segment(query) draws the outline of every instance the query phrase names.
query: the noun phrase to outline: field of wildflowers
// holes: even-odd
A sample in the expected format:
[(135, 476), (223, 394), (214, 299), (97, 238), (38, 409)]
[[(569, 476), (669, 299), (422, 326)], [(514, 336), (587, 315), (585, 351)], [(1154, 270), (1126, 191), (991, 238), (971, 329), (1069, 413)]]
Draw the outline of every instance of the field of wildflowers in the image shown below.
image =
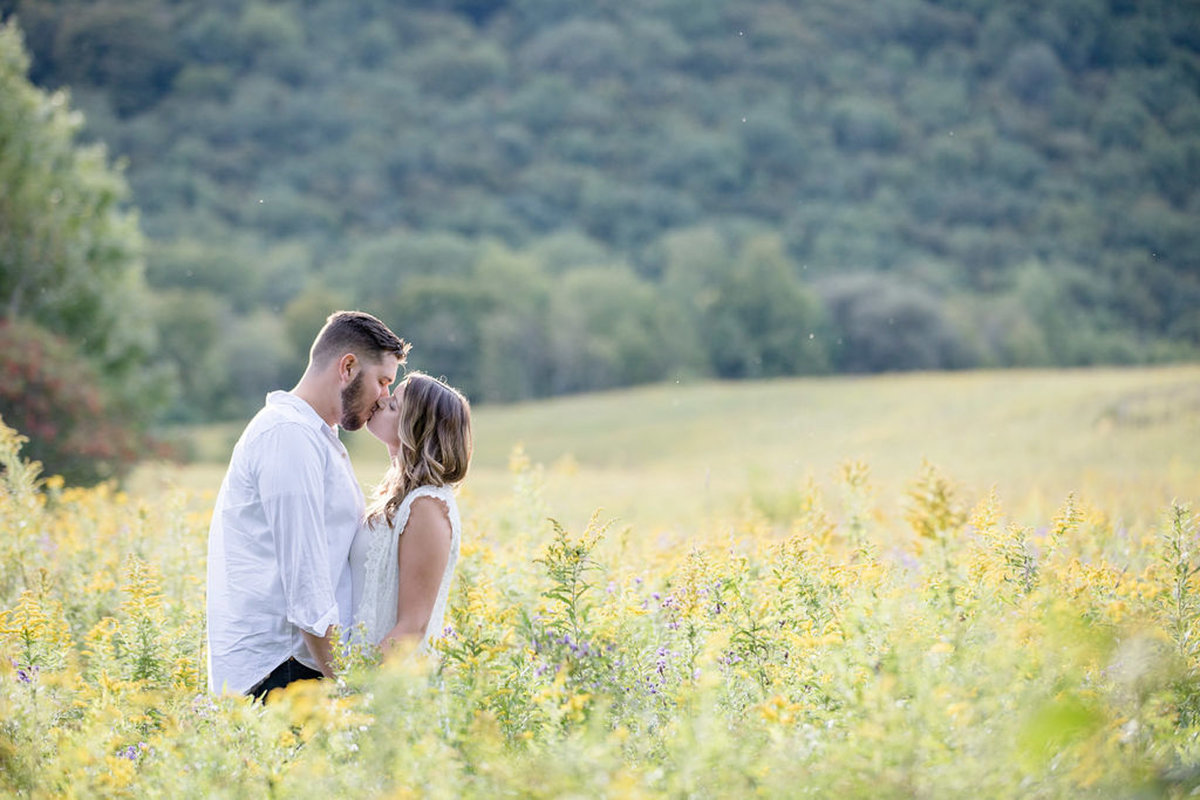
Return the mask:
[(907, 480), (890, 513), (866, 461), (842, 461), (826, 486), (801, 480), (781, 511), (750, 501), (667, 546), (638, 528), (604, 521), (566, 527), (546, 518), (545, 473), (519, 449), (510, 454), (508, 496), (473, 504), (438, 659), (405, 658), (380, 664), (371, 652), (345, 651), (338, 681), (297, 685), (265, 706), (204, 692), (203, 577), (209, 501), (183, 489), (142, 497), (113, 488), (73, 489), (21, 459), (19, 433), (0, 425), (0, 794), (35, 797), (611, 796), (616, 797), (842, 796), (847, 797), (1184, 797), (1200, 789), (1200, 525), (1194, 496), (1166, 504), (1150, 518), (1129, 518), (1068, 491), (1041, 520), (1011, 514), (998, 490), (961, 484), (927, 460)]

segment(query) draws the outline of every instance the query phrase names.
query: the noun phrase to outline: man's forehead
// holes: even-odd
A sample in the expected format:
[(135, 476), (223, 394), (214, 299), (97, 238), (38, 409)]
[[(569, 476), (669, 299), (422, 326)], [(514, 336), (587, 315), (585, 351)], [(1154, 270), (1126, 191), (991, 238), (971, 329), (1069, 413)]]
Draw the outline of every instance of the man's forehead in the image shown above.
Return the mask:
[(400, 360), (398, 356), (390, 353), (385, 353), (380, 361), (382, 369), (394, 379), (400, 367)]
[(394, 381), (401, 362), (399, 358), (393, 353), (382, 353), (373, 358), (368, 356), (360, 358), (360, 365), (374, 380), (385, 376)]

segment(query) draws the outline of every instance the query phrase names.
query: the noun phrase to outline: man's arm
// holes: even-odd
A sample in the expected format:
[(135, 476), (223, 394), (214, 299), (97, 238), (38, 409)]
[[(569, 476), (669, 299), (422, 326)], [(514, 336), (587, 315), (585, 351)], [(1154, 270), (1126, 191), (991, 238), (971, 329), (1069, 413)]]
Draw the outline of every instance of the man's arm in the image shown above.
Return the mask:
[(309, 650), (318, 665), (319, 671), (327, 678), (334, 678), (332, 666), (332, 651), (329, 634), (319, 637), (302, 629), (302, 635)]
[(284, 425), (267, 434), (273, 437), (266, 450), (273, 455), (260, 466), (258, 483), (265, 516), (271, 531), (289, 622), (298, 627), (321, 673), (331, 676), (332, 650), (329, 634), (331, 626), (338, 622), (338, 609), (329, 571), (325, 518), (324, 464), (320, 441), (302, 426)]

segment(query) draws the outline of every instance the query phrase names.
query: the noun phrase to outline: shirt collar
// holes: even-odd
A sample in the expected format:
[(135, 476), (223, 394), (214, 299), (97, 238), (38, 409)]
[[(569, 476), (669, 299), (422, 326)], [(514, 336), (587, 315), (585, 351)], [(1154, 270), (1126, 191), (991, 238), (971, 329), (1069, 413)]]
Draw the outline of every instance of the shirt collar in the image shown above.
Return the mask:
[(309, 403), (291, 392), (280, 390), (269, 392), (266, 398), (266, 404), (285, 407), (297, 413), (302, 421), (316, 429), (322, 430), (337, 439), (338, 427), (328, 425)]

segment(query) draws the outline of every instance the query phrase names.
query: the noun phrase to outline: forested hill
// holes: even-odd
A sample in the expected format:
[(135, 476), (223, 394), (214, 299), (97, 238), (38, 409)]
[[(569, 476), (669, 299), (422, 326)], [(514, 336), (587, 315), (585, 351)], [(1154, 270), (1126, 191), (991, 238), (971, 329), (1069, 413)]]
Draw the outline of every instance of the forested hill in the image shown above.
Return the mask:
[(31, 79), (42, 87), (68, 86), (92, 137), (123, 159), (148, 238), (147, 277), (156, 294), (162, 353), (179, 364), (183, 416), (237, 415), (260, 401), (263, 388), (293, 380), (310, 335), (332, 304), (368, 307), (416, 343), (413, 364), (449, 377), (480, 400), (501, 400), (701, 374), (735, 377), (812, 372), (1002, 365), (1112, 363), (1194, 357), (1200, 350), (1200, 3), (1190, 0), (512, 0), (0, 0), (0, 12), (17, 18), (33, 58)]

